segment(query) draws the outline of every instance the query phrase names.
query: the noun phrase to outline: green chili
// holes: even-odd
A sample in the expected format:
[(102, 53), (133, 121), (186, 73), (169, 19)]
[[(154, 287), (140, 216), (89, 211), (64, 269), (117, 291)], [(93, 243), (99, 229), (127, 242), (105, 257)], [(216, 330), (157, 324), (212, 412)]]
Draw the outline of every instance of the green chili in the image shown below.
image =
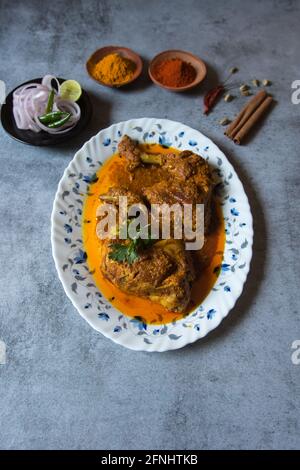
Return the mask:
[(64, 113), (66, 114), (65, 117), (61, 118), (61, 119), (47, 125), (49, 126), (46, 127), (52, 128), (56, 128), (60, 127), (66, 123), (70, 118), (71, 117), (71, 113)]
[(39, 116), (39, 119), (42, 123), (47, 125), (48, 124), (53, 123), (61, 119), (67, 115), (68, 113), (60, 111), (56, 111), (54, 112), (46, 113), (46, 114)]
[(53, 88), (49, 94), (46, 110), (46, 114), (52, 112), (53, 108), (54, 100), (55, 93)]

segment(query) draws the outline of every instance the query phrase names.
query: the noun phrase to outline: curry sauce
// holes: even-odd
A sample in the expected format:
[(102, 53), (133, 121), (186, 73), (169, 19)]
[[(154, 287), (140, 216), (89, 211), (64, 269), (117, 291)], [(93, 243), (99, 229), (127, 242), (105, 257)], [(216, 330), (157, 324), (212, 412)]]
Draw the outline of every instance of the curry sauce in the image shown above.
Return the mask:
[[(96, 228), (97, 224), (96, 211), (99, 204), (99, 195), (107, 192), (113, 186), (125, 186), (131, 191), (141, 194), (141, 180), (144, 187), (153, 185), (163, 177), (163, 169), (157, 168), (152, 172), (150, 168), (140, 167), (135, 170), (137, 176), (132, 180), (126, 166), (126, 161), (117, 153), (108, 159), (97, 174), (98, 179), (91, 187), (90, 193), (85, 199), (83, 218), (83, 239), (89, 267), (93, 273), (94, 281), (103, 295), (122, 313), (131, 317), (141, 317), (146, 323), (155, 324), (168, 323), (181, 318), (190, 312), (204, 300), (211, 290), (217, 279), (218, 269), (222, 261), (225, 241), (224, 223), (221, 208), (217, 200), (213, 199), (212, 208), (212, 222), (209, 232), (205, 237), (204, 247), (198, 251), (191, 251), (197, 275), (196, 279), (193, 284), (190, 303), (186, 312), (169, 312), (161, 305), (144, 298), (125, 293), (105, 278), (100, 268), (103, 242), (96, 236)], [(180, 153), (175, 149), (165, 148), (156, 144), (141, 145), (143, 152), (158, 154), (173, 152)]]

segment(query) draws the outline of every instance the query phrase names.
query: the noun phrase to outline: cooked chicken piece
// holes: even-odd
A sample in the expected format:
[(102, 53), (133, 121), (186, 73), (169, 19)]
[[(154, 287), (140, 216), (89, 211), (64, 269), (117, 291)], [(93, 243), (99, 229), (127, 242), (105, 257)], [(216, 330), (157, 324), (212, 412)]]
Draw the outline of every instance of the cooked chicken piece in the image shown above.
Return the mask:
[[(204, 212), (205, 218), (204, 223), (205, 233), (209, 228), (211, 210), (210, 206), (212, 190), (213, 186), (212, 179), (208, 163), (200, 156), (190, 151), (184, 151), (179, 154), (171, 153), (158, 155), (143, 153), (138, 149), (138, 144), (127, 136), (124, 136), (119, 145), (119, 153), (129, 161), (129, 167), (131, 170), (140, 165), (147, 164), (157, 165), (166, 170), (166, 178), (143, 191), (148, 203), (163, 204), (161, 203), (173, 204), (177, 203), (184, 204), (204, 204)], [(134, 160), (134, 166), (131, 165)]]
[(120, 156), (125, 158), (128, 162), (128, 169), (131, 171), (135, 169), (136, 167), (140, 165), (141, 161), (140, 157), (141, 153), (137, 145), (138, 144), (126, 135), (122, 138), (122, 139), (118, 145), (118, 149)]
[(171, 205), (176, 203), (183, 204), (191, 204), (195, 203), (195, 198), (198, 197), (198, 189), (194, 183), (184, 186), (179, 186), (176, 181), (162, 180), (152, 186), (147, 188), (143, 191), (146, 198), (151, 204), (161, 204), (165, 203)]
[(183, 182), (192, 179), (206, 191), (208, 190), (211, 185), (211, 176), (208, 164), (203, 158), (198, 155), (186, 150), (178, 154), (172, 153), (157, 155), (149, 155), (150, 159), (145, 156), (148, 154), (141, 154), (141, 160), (145, 163), (157, 164), (167, 170), (170, 175), (176, 180)]
[(168, 205), (177, 203), (184, 204), (204, 204), (204, 224), (205, 232), (208, 231), (210, 220), (210, 207), (212, 188), (212, 180), (208, 164), (203, 158), (189, 151), (183, 151), (178, 155), (171, 153), (161, 156), (161, 166), (166, 169), (171, 178), (168, 180), (163, 180), (146, 189), (144, 193), (147, 199), (151, 203), (161, 204), (165, 201)]
[(99, 196), (99, 199), (104, 202), (114, 204), (117, 208), (119, 205), (119, 197), (122, 196), (126, 196), (127, 198), (127, 203), (128, 207), (132, 205), (137, 204), (144, 203), (144, 202), (140, 196), (124, 187), (112, 187), (114, 188), (110, 188), (108, 192)]
[(166, 241), (160, 241), (140, 254), (140, 258), (132, 264), (122, 263), (115, 261), (109, 257), (111, 250), (111, 244), (106, 244), (106, 251), (102, 259), (102, 263), (101, 268), (106, 278), (112, 282), (123, 291), (135, 295), (148, 298), (153, 301), (162, 305), (170, 311), (184, 311), (190, 301), (191, 285), (194, 278), (194, 272), (189, 252), (186, 252), (182, 242), (177, 240), (168, 240)]
[(118, 149), (120, 156), (128, 160), (130, 170), (134, 170), (138, 166), (142, 164), (151, 164), (158, 165), (166, 169), (170, 175), (177, 180), (185, 181), (194, 176), (197, 183), (207, 190), (211, 185), (212, 181), (209, 167), (207, 162), (202, 157), (187, 150), (177, 154), (171, 152), (167, 154), (148, 154), (140, 150), (136, 141), (125, 135), (120, 142), (118, 146)]
[[(119, 198), (122, 196), (127, 196), (127, 206), (128, 210), (131, 206), (137, 206), (140, 204), (144, 205), (144, 201), (140, 196), (124, 187), (114, 187), (110, 188), (108, 192), (99, 196), (99, 199), (104, 203), (114, 205), (119, 211), (119, 206), (120, 202)], [(111, 229), (111, 231), (108, 236), (108, 238), (115, 238), (120, 231), (118, 220), (116, 220), (114, 225)], [(96, 216), (99, 221), (105, 217), (106, 217), (107, 213), (106, 211), (103, 211), (103, 206), (101, 203), (96, 210)], [(103, 236), (103, 227), (98, 223), (96, 229), (96, 233), (100, 240)]]
[[(178, 203), (181, 204), (204, 204), (204, 232), (207, 233), (209, 229), (211, 213), (210, 202), (211, 204), (211, 191), (206, 195), (201, 192), (194, 182), (189, 183), (189, 186), (179, 186), (176, 182), (164, 181), (154, 184), (151, 188), (147, 188), (144, 192), (146, 199), (152, 204), (161, 204), (165, 203), (171, 205)], [(193, 209), (193, 228), (195, 228), (195, 212)]]

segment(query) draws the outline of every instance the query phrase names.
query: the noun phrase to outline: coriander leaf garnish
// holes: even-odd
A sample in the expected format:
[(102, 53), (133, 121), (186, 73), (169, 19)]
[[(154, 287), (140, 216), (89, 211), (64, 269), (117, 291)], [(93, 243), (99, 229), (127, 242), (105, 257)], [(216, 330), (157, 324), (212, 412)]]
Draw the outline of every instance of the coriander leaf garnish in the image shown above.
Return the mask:
[(129, 245), (125, 245), (118, 243), (114, 244), (110, 244), (111, 251), (109, 254), (109, 258), (115, 261), (120, 262), (127, 262), (131, 265), (134, 260), (133, 259), (132, 250)]
[(138, 238), (131, 239), (130, 237), (127, 244), (115, 243), (110, 244), (109, 246), (111, 250), (109, 254), (109, 258), (120, 263), (125, 262), (132, 264), (140, 258), (139, 251), (147, 248), (151, 246), (155, 241), (150, 238), (146, 239)]
[(125, 262), (129, 263), (127, 264), (132, 264), (139, 259), (139, 255), (137, 250), (138, 248), (139, 243), (137, 243), (137, 240), (129, 240), (131, 241), (127, 244), (119, 244), (121, 243), (110, 244), (111, 251), (109, 254), (109, 258), (120, 263)]

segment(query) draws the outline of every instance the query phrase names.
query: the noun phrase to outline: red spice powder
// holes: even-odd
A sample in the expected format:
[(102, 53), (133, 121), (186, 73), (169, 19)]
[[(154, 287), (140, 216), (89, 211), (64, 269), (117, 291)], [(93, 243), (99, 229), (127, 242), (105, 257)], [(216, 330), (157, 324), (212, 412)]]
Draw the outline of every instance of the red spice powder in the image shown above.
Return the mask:
[(166, 86), (175, 87), (180, 87), (185, 86), (193, 82), (196, 77), (196, 71), (192, 65), (178, 58), (173, 58), (161, 62), (156, 65), (153, 71), (154, 78), (162, 84)]

